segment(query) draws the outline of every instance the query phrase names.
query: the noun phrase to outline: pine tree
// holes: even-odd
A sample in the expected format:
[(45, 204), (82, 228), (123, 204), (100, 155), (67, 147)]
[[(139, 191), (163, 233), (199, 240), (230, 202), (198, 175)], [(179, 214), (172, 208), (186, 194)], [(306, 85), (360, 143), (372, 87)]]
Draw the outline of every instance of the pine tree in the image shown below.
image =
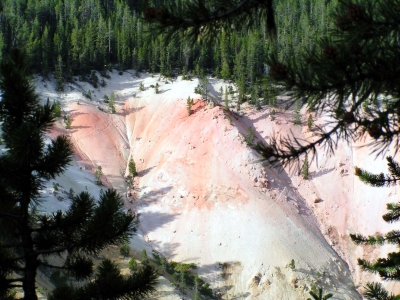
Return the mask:
[(113, 115), (116, 111), (115, 106), (116, 99), (115, 94), (113, 91), (110, 96), (108, 104), (109, 104), (109, 109)]
[(72, 123), (71, 119), (69, 115), (68, 115), (66, 116), (65, 117), (65, 127), (66, 129), (70, 129), (71, 123)]
[(313, 123), (313, 119), (311, 114), (309, 114), (309, 116), (307, 120), (307, 125), (309, 130), (311, 130)]
[(63, 64), (61, 56), (59, 54), (55, 70), (55, 77), (56, 81), (57, 89), (58, 92), (62, 92), (64, 91), (64, 87), (63, 68)]
[(129, 244), (127, 242), (123, 242), (120, 246), (120, 254), (125, 258), (129, 255), (130, 251)]
[(187, 100), (186, 106), (187, 106), (188, 115), (190, 116), (193, 112), (192, 109), (193, 103), (193, 99), (190, 98), (190, 95)]
[(301, 174), (302, 172), (302, 178), (306, 180), (309, 178), (309, 164), (308, 157), (306, 154), (303, 164)]
[(228, 110), (229, 110), (229, 105), (228, 94), (228, 90), (226, 86), (225, 88), (224, 101), (225, 109)]
[(128, 168), (129, 169), (129, 173), (132, 177), (136, 177), (138, 174), (136, 169), (136, 165), (132, 157), (129, 161)]
[[(22, 287), (24, 299), (37, 300), (35, 279), (39, 268), (61, 271), (73, 280), (83, 281), (78, 288), (67, 284), (54, 289), (48, 299), (105, 299), (129, 297), (135, 298), (148, 295), (153, 291), (157, 278), (156, 272), (149, 266), (144, 266), (136, 273), (128, 277), (123, 277), (114, 263), (109, 260), (102, 261), (94, 275), (92, 255), (98, 255), (101, 250), (111, 245), (117, 245), (127, 240), (136, 230), (134, 217), (124, 212), (121, 198), (114, 189), (102, 193), (98, 202), (86, 192), (74, 196), (70, 206), (66, 211), (57, 211), (51, 214), (37, 214), (37, 206), (45, 201), (40, 198), (40, 191), (48, 179), (53, 179), (64, 171), (72, 158), (72, 145), (66, 136), (59, 136), (46, 145), (44, 135), (54, 122), (53, 107), (48, 102), (42, 106), (29, 79), (29, 68), (25, 57), (17, 50), (13, 50), (9, 59), (3, 62), (0, 69), (0, 88), (2, 92), (0, 115), (3, 122), (2, 126), (4, 142), (8, 150), (0, 155), (0, 276), (0, 298), (5, 299), (14, 286)], [(58, 257), (59, 264), (52, 262), (54, 257)]]
[(295, 103), (295, 107), (293, 119), (293, 123), (297, 125), (301, 125), (301, 121), (300, 110), (299, 100), (298, 99)]
[(102, 168), (101, 166), (97, 166), (97, 168), (95, 172), (95, 174), (96, 184), (101, 185), (102, 185), (101, 179), (100, 179), (103, 174)]

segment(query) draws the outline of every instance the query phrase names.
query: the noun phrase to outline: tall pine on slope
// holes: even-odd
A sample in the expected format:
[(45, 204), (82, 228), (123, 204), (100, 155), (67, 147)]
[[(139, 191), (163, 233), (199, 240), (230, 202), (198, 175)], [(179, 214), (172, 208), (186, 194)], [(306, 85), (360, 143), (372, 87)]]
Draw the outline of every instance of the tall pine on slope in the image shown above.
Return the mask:
[[(22, 287), (25, 299), (37, 299), (36, 290), (36, 276), (39, 268), (46, 268), (50, 270), (60, 270), (69, 277), (82, 283), (77, 287), (66, 285), (56, 288), (49, 299), (98, 299), (135, 298), (150, 294), (154, 289), (157, 275), (151, 267), (144, 266), (129, 277), (123, 277), (114, 263), (108, 260), (102, 262), (93, 277), (93, 262), (92, 257), (108, 246), (117, 245), (127, 240), (136, 230), (134, 217), (124, 212), (121, 198), (115, 190), (108, 190), (101, 194), (98, 202), (85, 191), (73, 197), (70, 207), (65, 211), (57, 211), (51, 214), (37, 214), (37, 206), (44, 202), (39, 196), (46, 180), (52, 179), (63, 172), (71, 160), (72, 147), (66, 136), (60, 136), (45, 145), (45, 134), (54, 122), (53, 107), (48, 103), (42, 106), (29, 79), (28, 65), (24, 56), (17, 50), (13, 50), (9, 59), (1, 64), (0, 87), (2, 94), (0, 116), (2, 120), (3, 140), (7, 150), (0, 157), (0, 298), (10, 293), (13, 287)], [(58, 257), (59, 264), (50, 263), (52, 257)]]
[[(363, 270), (373, 273), (379, 274), (382, 279), (400, 281), (400, 250), (397, 252), (392, 252), (387, 255), (387, 258), (380, 258), (373, 262), (368, 261), (364, 259), (358, 259), (358, 263)], [(400, 180), (400, 167), (399, 163), (395, 162), (392, 157), (387, 157), (389, 171), (389, 175), (383, 173), (379, 174), (373, 174), (357, 167), (355, 169), (355, 175), (363, 182), (372, 186), (377, 187), (392, 186), (397, 184)], [(400, 249), (400, 230), (392, 230), (384, 235), (380, 234), (366, 237), (360, 234), (350, 234), (351, 239), (358, 245), (371, 245), (380, 246), (384, 244), (392, 244), (397, 245)], [(383, 300), (396, 299), (400, 299), (400, 295), (395, 296), (390, 294), (378, 283), (368, 283), (366, 286), (366, 295), (367, 299), (378, 299)], [(400, 203), (389, 203), (387, 206), (388, 213), (383, 216), (383, 220), (389, 223), (400, 221)]]

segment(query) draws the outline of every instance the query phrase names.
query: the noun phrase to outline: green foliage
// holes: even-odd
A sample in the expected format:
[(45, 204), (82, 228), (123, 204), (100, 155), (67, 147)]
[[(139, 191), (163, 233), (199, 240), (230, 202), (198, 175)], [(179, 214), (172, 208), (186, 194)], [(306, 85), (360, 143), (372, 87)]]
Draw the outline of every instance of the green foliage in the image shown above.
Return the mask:
[(400, 296), (396, 296), (393, 294), (389, 294), (389, 292), (385, 289), (384, 289), (380, 283), (367, 283), (365, 287), (365, 291), (366, 290), (363, 294), (364, 295), (366, 299), (371, 300), (375, 299), (376, 300), (399, 300)]
[(82, 93), (84, 97), (91, 100), (92, 98), (92, 94), (90, 90), (89, 89), (87, 93)]
[(114, 114), (116, 112), (115, 105), (116, 99), (115, 94), (116, 93), (112, 92), (110, 97), (109, 100), (108, 104), (110, 112)]
[(129, 261), (128, 263), (128, 267), (131, 272), (135, 272), (136, 271), (138, 267), (138, 263), (136, 262), (135, 258), (132, 257)]
[(312, 115), (310, 114), (307, 120), (307, 126), (310, 131), (312, 129), (313, 121)]
[(144, 248), (141, 253), (141, 263), (144, 264), (149, 264), (149, 258), (147, 254), (147, 252)]
[(155, 93), (158, 94), (159, 92), (159, 85), (160, 84), (156, 83), (155, 88)]
[(139, 88), (140, 91), (144, 91), (145, 89), (144, 84), (142, 83), (140, 83)]
[(136, 169), (136, 165), (132, 157), (129, 161), (128, 166), (129, 173), (132, 177), (136, 177), (138, 174)]
[[(61, 117), (61, 105), (60, 101), (54, 101), (53, 104), (53, 110), (52, 108), (55, 117)], [(48, 100), (49, 102), (49, 99)]]
[(70, 129), (71, 123), (72, 123), (71, 119), (69, 115), (68, 114), (65, 118), (65, 127), (66, 129)]
[(295, 270), (295, 262), (293, 258), (289, 264), (290, 269)]
[[(382, 279), (400, 281), (400, 252), (389, 252), (386, 258), (380, 258), (373, 262), (363, 259), (358, 259), (358, 264), (362, 270), (374, 273), (378, 273)], [(383, 173), (377, 175), (368, 172), (357, 167), (355, 167), (355, 175), (362, 181), (367, 184), (377, 187), (391, 186), (397, 183), (400, 179), (400, 167), (398, 163), (394, 161), (392, 157), (387, 157), (387, 160), (390, 176)], [(378, 234), (366, 237), (360, 234), (350, 234), (350, 237), (356, 245), (368, 245), (381, 246), (385, 244), (393, 244), (399, 247), (400, 243), (400, 230), (392, 230), (384, 235)], [(387, 291), (379, 284), (375, 283), (368, 283), (366, 286), (366, 291), (365, 295), (367, 299), (400, 299), (400, 295), (389, 295)], [(400, 220), (400, 203), (389, 203), (387, 206), (388, 213), (382, 216), (385, 221), (389, 223), (395, 222)]]
[(91, 71), (89, 82), (93, 85), (94, 88), (98, 88), (99, 80), (99, 79), (95, 71)]
[(193, 112), (192, 109), (193, 103), (194, 105), (193, 99), (189, 98), (191, 97), (189, 96), (186, 103), (188, 113), (189, 117)]
[(303, 179), (307, 180), (309, 177), (309, 164), (308, 157), (306, 154), (302, 167), (301, 174)]
[(225, 109), (225, 110), (229, 110), (229, 106), (228, 93), (227, 87), (225, 87), (224, 101)]
[(254, 144), (256, 137), (254, 129), (252, 127), (248, 127), (247, 130), (247, 134), (245, 136), (245, 141), (247, 145), (252, 146)]
[(373, 174), (365, 170), (355, 167), (355, 175), (363, 182), (367, 184), (375, 187), (392, 186), (396, 185), (400, 180), (400, 164), (394, 161), (393, 157), (389, 156), (386, 158), (387, 162), (389, 171), (389, 175), (385, 175), (384, 173), (377, 174)]
[(95, 174), (95, 179), (96, 179), (95, 183), (98, 185), (102, 185), (102, 183), (100, 179), (103, 174), (102, 167), (100, 166), (98, 166), (96, 170), (94, 176)]
[(334, 294), (330, 293), (323, 295), (323, 290), (322, 288), (318, 288), (318, 292), (310, 291), (310, 296), (311, 294), (312, 298), (313, 299), (309, 298), (306, 300), (312, 300), (312, 299), (317, 300), (326, 300), (333, 297), (333, 295)]
[(295, 108), (293, 120), (293, 123), (297, 125), (301, 125), (302, 121), (301, 123), (300, 107), (299, 101), (298, 99), (295, 103), (296, 107)]
[(74, 188), (70, 188), (69, 193), (68, 191), (68, 195), (67, 195), (70, 200), (74, 200), (73, 199), (75, 195), (75, 193), (73, 189)]
[(120, 246), (120, 253), (124, 258), (129, 255), (130, 251), (130, 248), (128, 243), (127, 242), (123, 242)]
[(59, 191), (59, 184), (55, 182), (53, 182), (53, 187), (54, 191)]
[(64, 91), (64, 87), (63, 68), (63, 64), (61, 56), (59, 54), (58, 58), (57, 63), (55, 66), (55, 75), (56, 85), (56, 89), (58, 92), (62, 92)]

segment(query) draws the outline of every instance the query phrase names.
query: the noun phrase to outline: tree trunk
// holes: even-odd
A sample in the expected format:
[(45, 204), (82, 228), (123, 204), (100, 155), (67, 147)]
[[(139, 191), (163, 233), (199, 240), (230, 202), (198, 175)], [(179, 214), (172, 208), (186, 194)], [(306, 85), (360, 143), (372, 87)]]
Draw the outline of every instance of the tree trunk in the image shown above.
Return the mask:
[(22, 299), (29, 300), (37, 300), (36, 287), (36, 278), (38, 263), (37, 259), (37, 255), (34, 250), (34, 246), (31, 233), (32, 233), (31, 229), (29, 226), (29, 210), (30, 194), (26, 193), (22, 198), (21, 204), (21, 208), (23, 219), (21, 226), (21, 239), (22, 239), (25, 264), (24, 276), (22, 284), (23, 284), (24, 298)]

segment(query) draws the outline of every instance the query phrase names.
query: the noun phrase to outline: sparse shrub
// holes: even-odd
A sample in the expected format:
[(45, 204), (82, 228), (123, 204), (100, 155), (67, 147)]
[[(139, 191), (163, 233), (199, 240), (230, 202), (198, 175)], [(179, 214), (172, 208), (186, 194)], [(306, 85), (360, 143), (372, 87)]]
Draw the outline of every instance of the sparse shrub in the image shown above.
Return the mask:
[(59, 184), (55, 182), (53, 182), (53, 187), (54, 191), (59, 191)]
[(136, 262), (135, 258), (132, 257), (129, 261), (128, 263), (128, 267), (131, 272), (135, 272), (137, 270), (138, 266), (137, 262)]
[(112, 92), (109, 100), (109, 111), (110, 109), (111, 113), (115, 113), (116, 111), (115, 107), (115, 103), (116, 99), (115, 94), (116, 93)]
[(143, 249), (141, 253), (141, 263), (144, 264), (149, 264), (149, 259), (147, 253), (145, 249)]
[(142, 83), (140, 83), (139, 89), (140, 91), (144, 91), (145, 89), (144, 84)]
[(126, 257), (127, 256), (128, 256), (130, 252), (130, 248), (127, 242), (125, 242), (120, 245), (120, 253), (125, 259)]
[(313, 123), (313, 119), (311, 114), (310, 114), (307, 121), (307, 125), (309, 130), (311, 130)]
[(61, 103), (59, 101), (55, 101), (53, 104), (53, 110), (52, 108), (55, 117), (61, 117)]
[(229, 110), (229, 106), (228, 95), (228, 91), (226, 86), (225, 88), (224, 103), (226, 111), (227, 110)]
[(294, 270), (295, 268), (295, 262), (293, 258), (289, 264), (290, 269)]
[(102, 185), (102, 183), (100, 179), (103, 174), (102, 169), (102, 167), (100, 166), (98, 166), (96, 171), (95, 172), (95, 176), (96, 182), (94, 182), (98, 185)]
[(95, 71), (92, 71), (91, 74), (90, 79), (90, 81), (95, 89), (96, 87), (97, 89), (98, 85), (99, 79)]
[(305, 159), (303, 163), (302, 170), (301, 174), (302, 172), (302, 178), (306, 180), (309, 178), (309, 166), (308, 157), (306, 154)]
[(83, 93), (83, 96), (91, 100), (92, 98), (92, 94), (90, 90), (89, 89), (87, 93)]
[(136, 166), (134, 160), (131, 158), (128, 165), (129, 173), (132, 177), (134, 177), (138, 175), (136, 168)]
[(295, 103), (296, 107), (294, 113), (293, 123), (297, 125), (300, 125), (301, 123), (300, 108), (300, 104), (298, 99)]
[(71, 187), (67, 195), (69, 199), (71, 199), (72, 200), (74, 196), (74, 191)]
[(71, 123), (72, 123), (70, 117), (71, 116), (66, 116), (65, 119), (65, 127), (66, 129), (70, 129)]
[(245, 137), (245, 141), (248, 146), (249, 144), (249, 146), (254, 144), (254, 141), (256, 137), (255, 134), (254, 129), (252, 127), (248, 127), (246, 136)]
[(189, 117), (193, 112), (192, 109), (193, 103), (194, 105), (193, 99), (190, 98), (190, 95), (187, 100), (187, 109)]

